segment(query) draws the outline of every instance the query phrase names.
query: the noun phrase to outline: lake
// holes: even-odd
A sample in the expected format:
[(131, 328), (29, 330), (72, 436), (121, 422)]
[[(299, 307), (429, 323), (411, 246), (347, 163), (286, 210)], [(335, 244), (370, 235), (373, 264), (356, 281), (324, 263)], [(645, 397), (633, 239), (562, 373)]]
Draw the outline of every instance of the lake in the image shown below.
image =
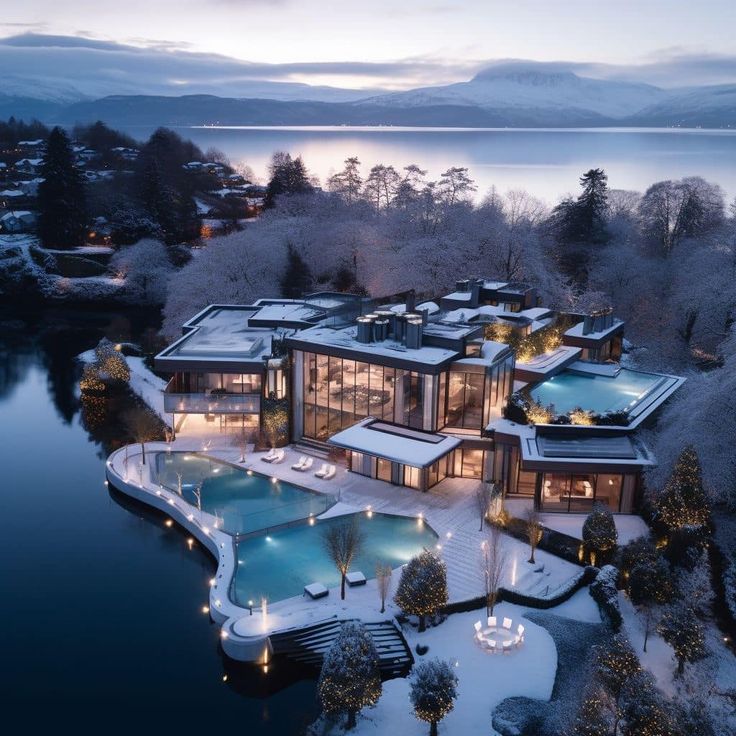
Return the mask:
[[(375, 163), (391, 164), (399, 168), (414, 162), (435, 177), (451, 165), (468, 167), (482, 194), (494, 185), (502, 192), (516, 188), (523, 188), (550, 203), (555, 203), (561, 195), (578, 190), (578, 177), (588, 168), (601, 167), (607, 171), (611, 188), (642, 190), (661, 179), (698, 175), (721, 185), (731, 200), (736, 194), (736, 130), (634, 129), (482, 129), (307, 127), (260, 128), (208, 127), (204, 128), (178, 128), (180, 134), (193, 140), (204, 150), (212, 145), (225, 152), (235, 166), (248, 164), (260, 178), (265, 178), (267, 165), (274, 151), (282, 150), (302, 155), (310, 171), (324, 181), (347, 157), (358, 155), (366, 170)], [(129, 133), (140, 138), (149, 135), (152, 130), (130, 129)]]
[(165, 526), (163, 517), (129, 501), (104, 485), (104, 461), (109, 450), (127, 441), (120, 424), (120, 411), (130, 404), (130, 396), (81, 402), (77, 397), (78, 372), (73, 356), (95, 345), (103, 334), (115, 340), (139, 339), (146, 327), (157, 327), (155, 314), (126, 315), (56, 308), (27, 314), (0, 308), (0, 468), (0, 540), (2, 605), (0, 609), (0, 687), (6, 722), (13, 732), (40, 733), (73, 729), (80, 733), (153, 733), (190, 733), (206, 728), (261, 736), (265, 734), (299, 734), (316, 716), (315, 683), (302, 672), (273, 663), (267, 675), (258, 668), (238, 666), (224, 658), (219, 647), (219, 630), (201, 610), (208, 601), (208, 581), (215, 569), (210, 556), (196, 543), (190, 551), (184, 532)]

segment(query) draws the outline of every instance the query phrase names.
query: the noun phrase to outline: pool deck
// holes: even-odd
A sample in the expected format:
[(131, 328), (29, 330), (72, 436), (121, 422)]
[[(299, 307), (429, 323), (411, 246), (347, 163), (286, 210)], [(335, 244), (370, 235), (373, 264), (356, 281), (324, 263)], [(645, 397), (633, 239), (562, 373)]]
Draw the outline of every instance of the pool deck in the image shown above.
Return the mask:
[[(204, 443), (198, 439), (183, 437), (168, 445), (162, 442), (146, 444), (146, 452), (196, 452), (321, 493), (333, 495), (337, 502), (324, 516), (332, 516), (364, 510), (417, 518), (420, 514), (439, 536), (440, 553), (447, 566), (449, 599), (453, 604), (482, 596), (483, 586), (480, 563), (480, 545), (487, 537), (487, 531), (480, 532), (475, 493), (477, 480), (456, 478), (446, 479), (426, 493), (357, 475), (340, 466), (336, 477), (329, 481), (316, 478), (312, 472), (302, 473), (290, 468), (303, 453), (288, 447), (285, 460), (279, 464), (268, 464), (259, 459), (266, 453), (251, 453), (240, 463), (240, 450), (232, 445), (229, 438)], [(380, 602), (372, 570), (362, 570), (369, 579), (365, 586), (348, 589), (345, 602), (340, 600), (339, 588), (332, 588), (326, 598), (315, 601), (299, 596), (268, 603), (266, 616), (258, 607), (253, 613), (230, 600), (229, 591), (237, 562), (233, 538), (218, 528), (215, 517), (197, 510), (173, 492), (159, 486), (151, 479), (149, 462), (143, 468), (140, 463), (140, 446), (131, 446), (121, 449), (110, 454), (106, 467), (107, 480), (115, 488), (165, 513), (202, 543), (217, 560), (217, 570), (211, 582), (209, 594), (209, 612), (214, 621), (222, 625), (222, 642), (226, 652), (235, 658), (256, 661), (262, 657), (267, 636), (271, 633), (335, 616), (339, 618), (359, 617), (367, 621), (388, 620), (398, 613), (392, 601), (387, 601), (386, 614), (380, 614)], [(540, 596), (550, 596), (580, 574), (581, 569), (539, 549), (536, 554), (537, 566), (527, 564), (528, 546), (504, 534), (503, 539), (506, 558), (504, 587)], [(400, 575), (394, 571), (391, 598)], [(316, 457), (313, 471), (320, 464)]]

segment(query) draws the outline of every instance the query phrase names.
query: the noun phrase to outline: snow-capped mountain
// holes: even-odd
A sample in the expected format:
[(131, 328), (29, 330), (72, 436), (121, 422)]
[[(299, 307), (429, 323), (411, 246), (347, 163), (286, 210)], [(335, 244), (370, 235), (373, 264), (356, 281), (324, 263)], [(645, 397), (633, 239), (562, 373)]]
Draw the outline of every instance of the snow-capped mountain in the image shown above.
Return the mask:
[(611, 118), (623, 118), (669, 98), (671, 93), (652, 85), (581, 77), (571, 71), (563, 70), (547, 65), (524, 62), (510, 62), (493, 66), (479, 73), (470, 81), (435, 87), (428, 87), (373, 97), (363, 102), (394, 107), (423, 107), (437, 105), (460, 105), (492, 109), (521, 109), (559, 111), (583, 111)]

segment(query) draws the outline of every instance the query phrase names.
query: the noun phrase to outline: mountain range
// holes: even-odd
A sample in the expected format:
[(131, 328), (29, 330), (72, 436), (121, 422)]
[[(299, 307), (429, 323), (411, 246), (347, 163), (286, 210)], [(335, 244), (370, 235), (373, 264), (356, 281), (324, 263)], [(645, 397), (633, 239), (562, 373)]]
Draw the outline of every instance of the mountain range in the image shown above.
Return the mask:
[(99, 96), (78, 90), (73, 83), (60, 83), (37, 77), (18, 75), (5, 77), (0, 88), (0, 117), (35, 117), (45, 122), (66, 124), (102, 120), (117, 126), (152, 125), (361, 125), (499, 127), (662, 126), (736, 128), (736, 84), (666, 89), (645, 83), (587, 77), (553, 64), (526, 62), (496, 63), (465, 82), (394, 92), (362, 91), (251, 79), (239, 87), (239, 96), (200, 94), (116, 94)]

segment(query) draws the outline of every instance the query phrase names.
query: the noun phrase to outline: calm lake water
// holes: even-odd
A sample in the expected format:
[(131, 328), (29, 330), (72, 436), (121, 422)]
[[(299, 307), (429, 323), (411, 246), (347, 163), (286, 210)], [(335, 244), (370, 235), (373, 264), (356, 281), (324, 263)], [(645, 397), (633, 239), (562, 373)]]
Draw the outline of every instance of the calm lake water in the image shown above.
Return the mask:
[(140, 317), (129, 320), (118, 315), (56, 311), (27, 315), (0, 310), (0, 466), (3, 472), (0, 493), (0, 653), (0, 690), (7, 724), (17, 724), (23, 733), (42, 733), (73, 725), (78, 733), (151, 733), (155, 726), (163, 733), (192, 733), (202, 728), (252, 734), (299, 734), (316, 715), (315, 684), (302, 673), (273, 664), (267, 676), (255, 668), (237, 667), (224, 660), (219, 649), (218, 629), (201, 610), (208, 597), (208, 580), (215, 568), (208, 554), (196, 545), (191, 552), (181, 531), (164, 527), (163, 519), (104, 487), (104, 460), (109, 449), (123, 443), (118, 414), (130, 402), (129, 397), (83, 405), (77, 400), (74, 355), (95, 345), (103, 334), (118, 340), (138, 337), (148, 321)]
[[(602, 167), (608, 172), (610, 187), (643, 191), (654, 181), (693, 175), (700, 175), (721, 185), (730, 197), (736, 196), (736, 130), (620, 129), (573, 129), (567, 130), (380, 128), (180, 128), (179, 133), (195, 141), (202, 149), (214, 146), (224, 151), (234, 165), (249, 164), (257, 176), (265, 177), (267, 165), (274, 151), (282, 150), (302, 155), (309, 169), (323, 181), (340, 166), (346, 157), (358, 155), (366, 170), (377, 162), (402, 167), (413, 162), (436, 176), (451, 165), (468, 167), (482, 194), (494, 185), (501, 191), (520, 187), (552, 204), (564, 193), (577, 191), (579, 174), (592, 167)], [(143, 138), (151, 130), (131, 129), (130, 134)]]

